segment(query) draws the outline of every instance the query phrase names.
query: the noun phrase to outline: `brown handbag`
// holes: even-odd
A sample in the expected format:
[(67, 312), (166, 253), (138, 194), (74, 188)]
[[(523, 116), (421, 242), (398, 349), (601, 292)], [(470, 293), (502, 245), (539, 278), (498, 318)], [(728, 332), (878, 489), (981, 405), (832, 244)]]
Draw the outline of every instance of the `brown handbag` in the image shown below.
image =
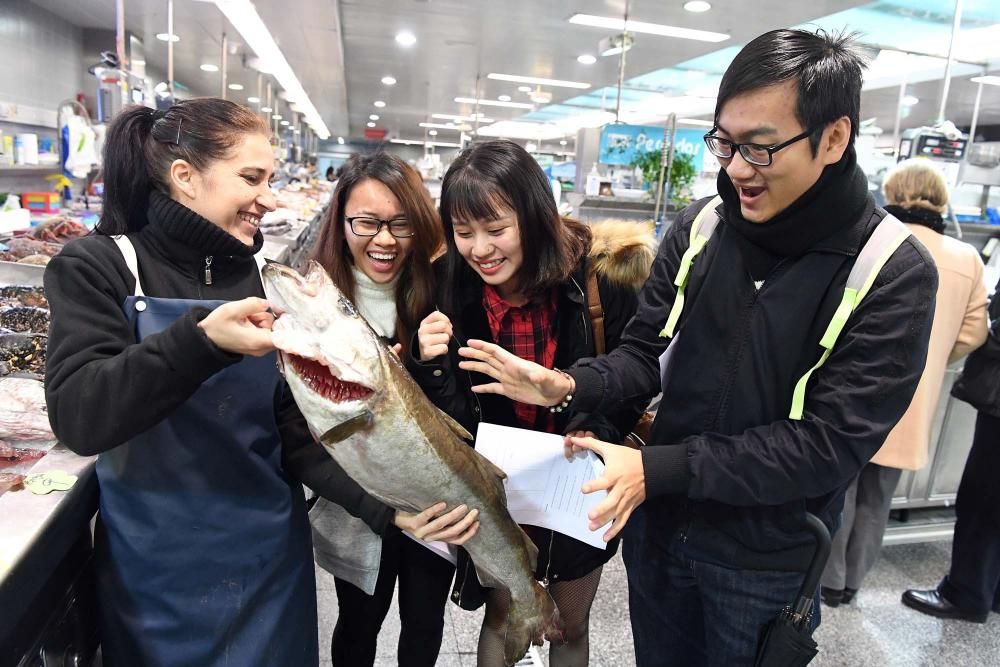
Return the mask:
[[(595, 345), (595, 355), (605, 354), (604, 313), (600, 297), (597, 277), (594, 271), (588, 273), (586, 298), (593, 330)], [(646, 445), (649, 440), (652, 424), (655, 416), (655, 412), (645, 411), (620, 444), (636, 449)]]

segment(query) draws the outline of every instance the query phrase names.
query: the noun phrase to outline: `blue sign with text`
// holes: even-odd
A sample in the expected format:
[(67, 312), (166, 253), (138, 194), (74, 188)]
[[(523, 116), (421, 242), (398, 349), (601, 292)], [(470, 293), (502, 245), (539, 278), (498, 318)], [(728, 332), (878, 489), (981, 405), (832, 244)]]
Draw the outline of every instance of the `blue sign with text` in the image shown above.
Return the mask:
[[(633, 163), (639, 153), (654, 151), (661, 151), (663, 147), (665, 131), (664, 127), (615, 124), (608, 124), (601, 133), (599, 158), (600, 163), (611, 165), (627, 165)], [(696, 169), (700, 170), (705, 158), (704, 130), (690, 129), (680, 129), (676, 131), (675, 150), (692, 155)]]

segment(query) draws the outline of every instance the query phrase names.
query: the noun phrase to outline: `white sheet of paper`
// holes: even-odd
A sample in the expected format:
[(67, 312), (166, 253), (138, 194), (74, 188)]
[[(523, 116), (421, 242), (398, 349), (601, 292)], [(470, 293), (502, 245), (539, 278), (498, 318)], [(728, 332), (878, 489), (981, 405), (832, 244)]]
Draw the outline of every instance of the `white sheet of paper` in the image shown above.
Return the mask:
[(456, 548), (443, 541), (439, 541), (427, 542), (417, 538), (402, 530), (404, 535), (432, 552), (448, 561), (453, 565), (457, 564)]
[(589, 530), (587, 513), (607, 496), (606, 490), (584, 495), (581, 490), (583, 483), (603, 475), (604, 465), (594, 453), (589, 451), (578, 455), (571, 461), (564, 457), (563, 436), (485, 423), (481, 423), (478, 428), (476, 450), (503, 470), (508, 476), (505, 482), (509, 513), (516, 522), (548, 528), (599, 548), (607, 548), (602, 536), (606, 527), (593, 531)]

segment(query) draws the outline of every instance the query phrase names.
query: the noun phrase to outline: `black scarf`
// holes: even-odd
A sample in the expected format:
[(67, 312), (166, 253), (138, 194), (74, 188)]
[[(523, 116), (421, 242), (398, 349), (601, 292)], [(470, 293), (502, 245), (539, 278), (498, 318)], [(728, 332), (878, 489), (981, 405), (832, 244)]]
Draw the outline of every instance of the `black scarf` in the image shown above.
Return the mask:
[(915, 224), (927, 227), (940, 234), (944, 234), (946, 225), (941, 215), (928, 209), (920, 207), (915, 207), (908, 209), (895, 205), (885, 205), (885, 210), (900, 220), (905, 223)]
[(782, 258), (799, 256), (824, 239), (857, 223), (860, 216), (869, 199), (867, 178), (856, 162), (855, 150), (850, 146), (840, 161), (826, 167), (817, 181), (798, 199), (772, 219), (762, 223), (751, 222), (742, 217), (738, 193), (724, 169), (720, 170), (717, 180), (718, 192), (725, 204), (724, 223), (736, 232), (742, 253), (754, 280), (763, 280)]

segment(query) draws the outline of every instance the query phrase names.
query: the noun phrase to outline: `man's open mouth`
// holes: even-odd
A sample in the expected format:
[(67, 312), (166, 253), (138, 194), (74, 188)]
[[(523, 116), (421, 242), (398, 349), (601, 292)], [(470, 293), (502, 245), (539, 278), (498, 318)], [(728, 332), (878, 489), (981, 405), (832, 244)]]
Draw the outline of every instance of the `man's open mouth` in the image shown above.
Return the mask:
[(312, 390), (330, 401), (338, 403), (364, 399), (374, 393), (372, 389), (356, 383), (344, 381), (333, 375), (328, 367), (317, 361), (289, 353), (285, 353), (288, 359), (299, 376)]

